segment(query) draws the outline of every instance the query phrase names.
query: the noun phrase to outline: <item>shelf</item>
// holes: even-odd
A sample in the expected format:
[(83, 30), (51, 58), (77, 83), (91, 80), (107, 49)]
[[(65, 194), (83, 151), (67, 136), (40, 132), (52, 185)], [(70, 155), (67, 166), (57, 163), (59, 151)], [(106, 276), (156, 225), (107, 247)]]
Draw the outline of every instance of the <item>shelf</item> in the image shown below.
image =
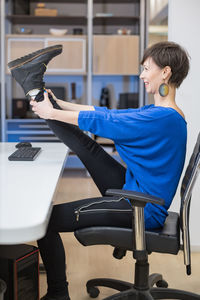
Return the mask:
[[(70, 3), (83, 3), (87, 4), (87, 0), (57, 0), (56, 2), (59, 3), (67, 3), (65, 4)], [(42, 0), (43, 3), (55, 3), (55, 1), (56, 0)], [(37, 3), (41, 1), (35, 0), (31, 0), (32, 3)]]
[[(121, 2), (128, 3), (137, 3), (140, 1), (138, 0), (122, 0), (124, 1), (120, 0), (93, 0), (95, 4), (96, 3), (123, 3)], [(87, 0), (57, 0), (57, 3), (83, 3), (87, 4)], [(48, 3), (55, 3), (55, 0), (44, 0), (41, 2)], [(38, 2), (38, 0), (31, 0), (31, 2), (39, 3)]]
[(31, 24), (50, 25), (64, 25), (68, 24), (75, 25), (86, 25), (87, 23), (87, 19), (86, 17), (76, 16), (58, 16), (54, 17), (46, 16), (41, 16), (23, 15), (9, 15), (8, 14), (7, 19), (11, 21), (13, 25), (24, 24)]
[(119, 25), (119, 26), (123, 25), (123, 26), (127, 25), (131, 25), (135, 23), (139, 22), (139, 17), (134, 17), (118, 16), (114, 16), (112, 17), (94, 17), (93, 22), (94, 25)]
[(107, 3), (139, 3), (139, 0), (122, 0), (124, 1), (120, 0), (93, 0), (95, 4), (96, 3), (102, 3), (106, 4)]
[[(44, 16), (20, 15), (9, 15), (8, 14), (7, 19), (11, 21), (13, 25), (22, 24), (30, 24), (51, 25), (64, 25), (68, 24), (75, 25), (86, 25), (87, 23), (87, 19), (86, 17), (76, 16), (58, 16), (54, 17)], [(94, 25), (126, 25), (130, 25), (139, 22), (139, 17), (114, 16), (112, 17), (93, 17)]]

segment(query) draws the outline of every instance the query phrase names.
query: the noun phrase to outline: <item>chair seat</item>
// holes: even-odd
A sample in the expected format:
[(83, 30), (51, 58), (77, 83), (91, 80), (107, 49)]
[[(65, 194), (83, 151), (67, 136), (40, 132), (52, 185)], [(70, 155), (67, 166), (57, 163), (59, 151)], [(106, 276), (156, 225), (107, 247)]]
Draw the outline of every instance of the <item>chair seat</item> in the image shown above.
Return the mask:
[[(105, 226), (95, 226), (77, 230), (76, 230), (74, 234), (77, 239), (81, 244), (85, 246), (102, 244), (100, 245), (110, 245), (114, 247), (118, 247), (127, 250), (133, 250), (133, 236), (132, 229), (130, 228), (111, 227)], [(146, 247), (148, 252), (155, 252), (164, 253), (177, 254), (180, 248), (180, 233), (179, 218), (179, 214), (175, 212), (169, 212), (168, 216), (163, 227), (159, 229), (145, 231), (146, 239)]]

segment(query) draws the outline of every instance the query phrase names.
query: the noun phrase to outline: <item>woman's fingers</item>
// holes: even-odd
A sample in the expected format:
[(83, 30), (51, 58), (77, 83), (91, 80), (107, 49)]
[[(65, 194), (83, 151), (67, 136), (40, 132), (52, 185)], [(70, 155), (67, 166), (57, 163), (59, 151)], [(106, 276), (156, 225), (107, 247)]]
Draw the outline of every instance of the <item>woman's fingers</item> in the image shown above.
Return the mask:
[(30, 105), (33, 106), (37, 103), (36, 101), (32, 99), (30, 102)]
[(52, 96), (54, 100), (58, 100), (57, 99), (53, 92), (51, 91), (53, 90), (47, 89), (45, 90)]

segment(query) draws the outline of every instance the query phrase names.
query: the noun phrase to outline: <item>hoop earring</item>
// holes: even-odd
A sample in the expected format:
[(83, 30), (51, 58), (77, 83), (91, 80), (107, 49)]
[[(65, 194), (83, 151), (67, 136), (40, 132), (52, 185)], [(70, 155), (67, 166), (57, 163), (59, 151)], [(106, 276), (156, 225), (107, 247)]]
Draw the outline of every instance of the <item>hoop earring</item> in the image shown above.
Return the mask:
[(160, 96), (165, 97), (169, 94), (169, 87), (166, 83), (162, 83), (159, 88), (159, 92)]

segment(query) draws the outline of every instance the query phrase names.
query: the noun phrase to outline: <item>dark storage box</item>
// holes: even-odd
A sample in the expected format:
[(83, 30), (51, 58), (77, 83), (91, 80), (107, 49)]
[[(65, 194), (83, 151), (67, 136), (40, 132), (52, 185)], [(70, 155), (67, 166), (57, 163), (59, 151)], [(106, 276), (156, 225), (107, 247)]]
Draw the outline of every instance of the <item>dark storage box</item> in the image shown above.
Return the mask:
[(0, 277), (6, 284), (7, 288), (4, 295), (4, 300), (39, 300), (39, 252), (38, 248), (30, 245), (21, 244), (23, 245), (0, 245)]

